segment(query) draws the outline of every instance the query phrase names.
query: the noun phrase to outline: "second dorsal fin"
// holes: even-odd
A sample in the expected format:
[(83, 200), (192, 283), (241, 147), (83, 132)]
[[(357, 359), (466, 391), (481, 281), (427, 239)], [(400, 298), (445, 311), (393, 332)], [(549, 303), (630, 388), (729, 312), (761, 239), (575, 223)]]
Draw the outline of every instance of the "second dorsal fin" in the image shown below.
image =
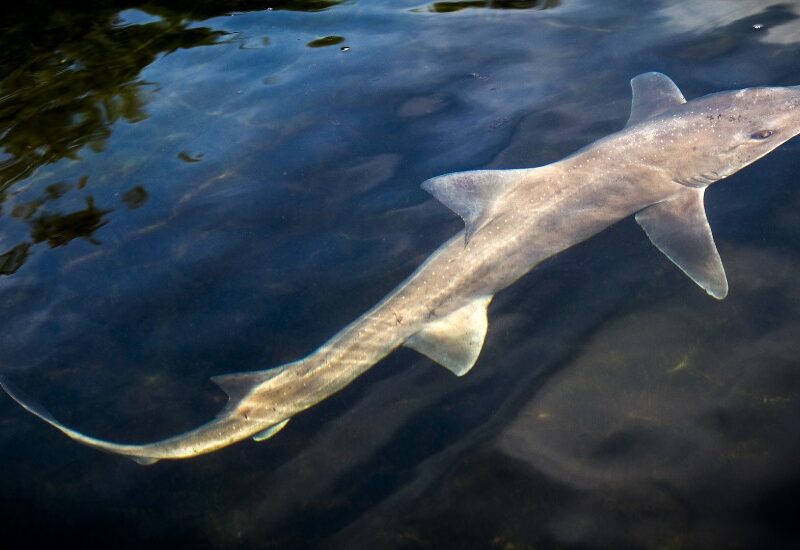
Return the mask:
[(463, 219), (465, 223), (465, 242), (468, 243), (472, 236), (482, 227), (492, 219), (494, 206), (497, 199), (523, 178), (532, 169), (514, 169), (510, 170), (481, 170), (452, 173), (432, 178), (423, 182), (422, 188), (431, 194)]
[(662, 73), (654, 72), (649, 72), (637, 76), (631, 80), (632, 96), (631, 112), (626, 126), (630, 126), (657, 115), (669, 109), (687, 102), (680, 90), (671, 79)]
[(257, 386), (275, 377), (284, 371), (288, 367), (297, 363), (297, 362), (269, 369), (258, 371), (236, 373), (214, 376), (209, 379), (228, 395), (229, 400), (227, 405), (219, 415), (227, 414), (231, 409), (237, 406)]

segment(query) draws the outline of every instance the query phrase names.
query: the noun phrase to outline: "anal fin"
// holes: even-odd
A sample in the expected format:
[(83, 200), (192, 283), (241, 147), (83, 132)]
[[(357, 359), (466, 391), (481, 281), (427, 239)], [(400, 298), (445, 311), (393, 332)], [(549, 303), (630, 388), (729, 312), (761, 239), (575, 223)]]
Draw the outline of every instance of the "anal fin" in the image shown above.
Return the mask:
[(123, 455), (132, 460), (138, 464), (144, 466), (148, 466), (156, 463), (159, 459), (157, 458), (141, 456)]
[(290, 418), (288, 418), (276, 424), (275, 424), (260, 432), (251, 437), (255, 442), (261, 442), (274, 436), (288, 424)]
[(673, 199), (653, 205), (636, 214), (636, 219), (656, 247), (710, 295), (717, 299), (724, 299), (728, 292), (728, 285), (725, 273), (706, 215), (703, 202), (704, 188), (688, 188)]
[(487, 308), (493, 296), (479, 298), (438, 320), (431, 322), (407, 340), (404, 345), (418, 351), (446, 368), (458, 376), (463, 376), (473, 367), (481, 351), (488, 327)]

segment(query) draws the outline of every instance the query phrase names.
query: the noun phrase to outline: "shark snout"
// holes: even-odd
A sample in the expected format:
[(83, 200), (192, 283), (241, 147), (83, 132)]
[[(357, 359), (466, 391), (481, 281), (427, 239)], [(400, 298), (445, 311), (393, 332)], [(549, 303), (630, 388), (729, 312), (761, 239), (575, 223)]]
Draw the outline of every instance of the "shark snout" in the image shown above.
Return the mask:
[(796, 135), (800, 132), (800, 85), (796, 86), (792, 86), (788, 87), (791, 93), (791, 98), (789, 101), (788, 110), (792, 120), (793, 134)]
[(791, 93), (790, 105), (794, 110), (800, 109), (800, 85), (795, 86), (791, 86), (787, 87), (787, 88)]
[(794, 100), (794, 105), (796, 108), (800, 108), (800, 85), (796, 85), (798, 86), (792, 86), (788, 87), (791, 93)]
[(772, 125), (771, 130), (780, 131), (784, 138), (781, 142), (800, 134), (800, 85), (783, 87), (771, 88), (771, 93), (765, 97), (766, 101), (763, 105), (761, 117), (764, 122)]

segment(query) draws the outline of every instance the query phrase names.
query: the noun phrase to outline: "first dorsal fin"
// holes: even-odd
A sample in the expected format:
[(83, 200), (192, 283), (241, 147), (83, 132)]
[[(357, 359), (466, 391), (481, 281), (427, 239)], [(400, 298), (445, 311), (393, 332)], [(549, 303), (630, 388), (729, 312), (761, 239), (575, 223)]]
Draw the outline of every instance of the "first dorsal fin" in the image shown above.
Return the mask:
[(429, 323), (420, 331), (407, 340), (404, 345), (421, 353), (445, 367), (458, 376), (462, 376), (468, 372), (476, 362), (482, 348), (488, 326), (487, 308), (493, 296), (479, 298), (442, 318)]
[(459, 172), (443, 175), (427, 180), (422, 184), (422, 188), (428, 192), (461, 217), (465, 223), (465, 242), (468, 243), (472, 236), (493, 217), (493, 207), (497, 199), (522, 178), (531, 169), (514, 169), (512, 170), (483, 170)]
[(669, 109), (687, 102), (680, 90), (670, 78), (660, 72), (649, 72), (637, 76), (630, 81), (633, 95), (630, 115), (626, 127), (658, 115)]
[(667, 257), (710, 295), (717, 299), (724, 299), (728, 292), (728, 285), (725, 273), (706, 215), (703, 202), (705, 188), (688, 188), (675, 198), (651, 206), (636, 214), (636, 219), (651, 240)]

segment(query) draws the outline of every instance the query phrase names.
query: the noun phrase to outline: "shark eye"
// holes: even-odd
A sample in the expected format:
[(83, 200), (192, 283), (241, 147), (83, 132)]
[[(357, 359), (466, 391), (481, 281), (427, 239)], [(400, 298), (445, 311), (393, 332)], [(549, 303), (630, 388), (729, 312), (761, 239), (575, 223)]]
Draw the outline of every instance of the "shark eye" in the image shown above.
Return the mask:
[(768, 138), (775, 133), (771, 130), (759, 130), (761, 131), (754, 132), (750, 137), (755, 140), (763, 140)]

